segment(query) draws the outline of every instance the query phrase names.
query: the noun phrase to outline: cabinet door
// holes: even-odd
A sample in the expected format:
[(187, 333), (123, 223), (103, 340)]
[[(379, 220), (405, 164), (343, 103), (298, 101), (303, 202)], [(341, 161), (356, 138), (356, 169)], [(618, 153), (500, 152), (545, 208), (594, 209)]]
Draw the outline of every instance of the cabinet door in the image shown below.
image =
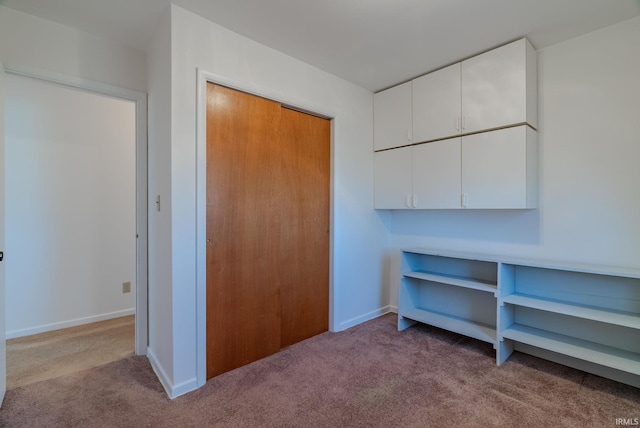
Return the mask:
[(413, 187), (416, 207), (423, 209), (452, 209), (461, 207), (461, 139), (458, 137), (414, 146), (413, 157)]
[(463, 133), (467, 133), (527, 122), (527, 45), (527, 40), (523, 39), (466, 60), (462, 62), (461, 72), (462, 76), (462, 101)]
[(394, 209), (411, 208), (412, 186), (412, 147), (403, 147), (374, 153), (374, 207), (377, 209)]
[(412, 116), (411, 111), (412, 106), (411, 101), (411, 82), (402, 84), (378, 93), (374, 95), (374, 150), (379, 150), (407, 145), (411, 143)]
[(413, 80), (413, 142), (421, 142), (454, 136), (460, 134), (461, 101), (460, 62)]
[(525, 125), (517, 127), (509, 128), (462, 137), (462, 183), (463, 203), (465, 208), (534, 208), (536, 199), (537, 166), (536, 161), (536, 132)]

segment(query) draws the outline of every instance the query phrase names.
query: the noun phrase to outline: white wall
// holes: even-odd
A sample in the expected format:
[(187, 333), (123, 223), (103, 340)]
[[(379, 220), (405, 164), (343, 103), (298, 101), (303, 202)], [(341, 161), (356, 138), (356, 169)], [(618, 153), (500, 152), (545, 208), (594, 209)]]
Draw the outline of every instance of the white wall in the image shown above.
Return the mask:
[[(173, 328), (172, 289), (171, 274), (172, 270), (171, 255), (172, 251), (171, 234), (171, 72), (171, 31), (170, 8), (167, 8), (159, 21), (148, 51), (148, 92), (148, 120), (149, 126), (148, 141), (149, 249), (149, 346), (147, 352), (148, 357), (160, 379), (173, 379)], [(161, 197), (161, 211), (158, 212), (155, 203), (157, 194)]]
[(0, 6), (0, 59), (7, 70), (16, 69), (32, 69), (71, 76), (121, 87), (146, 92), (146, 57), (145, 53), (78, 30), (2, 6)]
[[(133, 313), (135, 304), (135, 103), (125, 101), (21, 76), (6, 75), (5, 177), (6, 189), (6, 251), (9, 259), (6, 267), (7, 337), (16, 337)], [(132, 293), (122, 294), (122, 284), (125, 280), (132, 283)]]
[(392, 246), (395, 250), (390, 262), (392, 305), (397, 302), (399, 248), (418, 246), (430, 248), (542, 259), (564, 262), (576, 262), (636, 268), (640, 267), (640, 226), (640, 199), (638, 191), (640, 180), (640, 87), (638, 80), (640, 65), (640, 17), (538, 51), (539, 101), (539, 209), (530, 211), (397, 211), (392, 214)]
[[(162, 380), (170, 395), (178, 395), (196, 387), (198, 382), (198, 353), (196, 331), (197, 310), (203, 310), (197, 306), (196, 296), (201, 290), (196, 287), (196, 169), (198, 162), (196, 155), (196, 69), (200, 68), (250, 92), (267, 94), (273, 98), (333, 116), (333, 230), (332, 281), (334, 291), (332, 325), (335, 330), (343, 329), (388, 310), (389, 291), (380, 271), (387, 234), (383, 221), (387, 214), (380, 215), (373, 210), (372, 93), (230, 31), (176, 6), (171, 7), (171, 177), (170, 204), (165, 204), (171, 211), (171, 259), (163, 261), (172, 266), (171, 279), (172, 334), (165, 336), (151, 332), (150, 354), (158, 357), (154, 364), (168, 374), (173, 367), (173, 375)], [(161, 357), (156, 350), (171, 340), (173, 336), (173, 357)], [(163, 159), (156, 158), (156, 171), (164, 177), (169, 173), (162, 168)], [(166, 295), (149, 310), (158, 312), (170, 297)], [(163, 138), (158, 138), (149, 145), (166, 144)], [(155, 272), (149, 275), (161, 275), (160, 266), (156, 263)]]

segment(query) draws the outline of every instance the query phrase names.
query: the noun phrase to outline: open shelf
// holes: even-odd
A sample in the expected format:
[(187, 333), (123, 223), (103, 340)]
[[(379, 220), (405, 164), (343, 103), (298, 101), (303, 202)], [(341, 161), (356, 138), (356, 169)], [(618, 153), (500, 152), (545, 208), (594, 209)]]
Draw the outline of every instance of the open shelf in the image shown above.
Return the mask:
[(640, 354), (619, 349), (604, 345), (538, 329), (517, 324), (515, 324), (501, 332), (502, 337), (533, 346), (577, 358), (637, 375), (640, 375)]
[(572, 304), (553, 299), (549, 299), (517, 293), (513, 293), (504, 297), (502, 302), (520, 306), (582, 318), (636, 329), (640, 329), (640, 315), (632, 313), (598, 308), (586, 305)]
[(481, 340), (495, 345), (497, 343), (496, 336), (496, 327), (488, 325), (436, 312), (418, 308), (413, 308), (400, 311), (399, 315), (412, 320), (428, 324), (451, 331)]
[(415, 248), (403, 250), (400, 269), (401, 275), (398, 293), (398, 329), (402, 330), (418, 322), (432, 325), (493, 344), (496, 351), (496, 361), (498, 366), (507, 360), (514, 350), (528, 350), (535, 355), (640, 388), (640, 270), (636, 269), (583, 265), (562, 265), (550, 262), (449, 252)]
[(472, 289), (494, 293), (496, 292), (497, 286), (495, 282), (472, 279), (460, 276), (426, 271), (412, 271), (403, 274), (405, 277), (434, 282)]

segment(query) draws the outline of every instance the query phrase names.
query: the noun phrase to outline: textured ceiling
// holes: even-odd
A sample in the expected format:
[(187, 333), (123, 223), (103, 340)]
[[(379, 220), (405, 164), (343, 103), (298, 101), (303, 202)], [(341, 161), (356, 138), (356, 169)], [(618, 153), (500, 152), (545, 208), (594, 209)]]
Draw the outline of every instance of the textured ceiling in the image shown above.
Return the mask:
[[(640, 0), (323, 0), (174, 0), (177, 4), (234, 31), (368, 89), (376, 91), (526, 35), (537, 49), (640, 15)], [(0, 4), (108, 38), (144, 50), (153, 32), (155, 23), (170, 0), (0, 0)]]

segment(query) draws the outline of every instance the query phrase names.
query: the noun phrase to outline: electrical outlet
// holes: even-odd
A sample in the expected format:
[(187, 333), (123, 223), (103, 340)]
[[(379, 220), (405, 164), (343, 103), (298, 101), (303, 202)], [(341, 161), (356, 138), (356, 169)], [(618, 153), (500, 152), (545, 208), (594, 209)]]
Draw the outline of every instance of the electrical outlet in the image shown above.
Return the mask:
[(122, 285), (122, 291), (123, 293), (127, 293), (131, 292), (131, 282), (124, 282)]

